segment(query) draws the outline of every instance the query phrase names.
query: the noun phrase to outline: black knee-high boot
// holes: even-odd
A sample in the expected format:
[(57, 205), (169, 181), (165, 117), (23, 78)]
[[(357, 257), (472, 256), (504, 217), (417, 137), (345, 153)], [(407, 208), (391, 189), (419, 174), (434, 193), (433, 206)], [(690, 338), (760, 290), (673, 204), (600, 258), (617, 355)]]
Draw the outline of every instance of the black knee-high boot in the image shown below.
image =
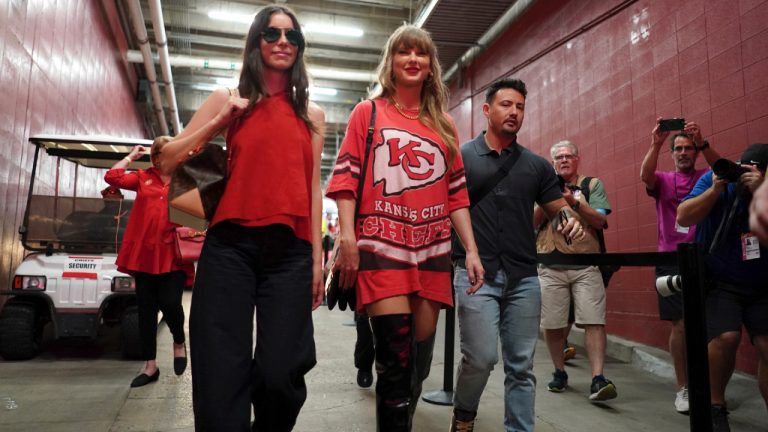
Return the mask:
[(371, 317), (371, 325), (376, 341), (375, 351), (377, 376), (376, 389), (376, 404), (377, 432), (409, 432), (411, 428), (409, 409), (411, 393), (413, 365), (412, 360), (412, 314), (394, 314)]
[(414, 360), (415, 372), (413, 375), (413, 382), (411, 396), (411, 402), (409, 408), (409, 413), (412, 419), (421, 394), (423, 381), (427, 378), (430, 372), (434, 346), (435, 342), (435, 333), (423, 341), (416, 341), (415, 346)]

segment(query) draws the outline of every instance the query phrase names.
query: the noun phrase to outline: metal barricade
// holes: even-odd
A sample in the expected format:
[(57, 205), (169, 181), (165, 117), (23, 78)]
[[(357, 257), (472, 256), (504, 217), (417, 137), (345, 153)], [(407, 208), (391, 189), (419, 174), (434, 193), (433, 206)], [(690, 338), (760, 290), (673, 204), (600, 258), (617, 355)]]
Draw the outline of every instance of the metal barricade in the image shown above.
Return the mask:
[[(537, 256), (540, 263), (550, 265), (619, 265), (623, 267), (639, 267), (669, 265), (678, 265), (682, 277), (684, 320), (686, 342), (689, 397), (690, 405), (690, 430), (694, 432), (712, 432), (710, 401), (710, 389), (705, 310), (704, 305), (705, 292), (703, 270), (703, 249), (698, 243), (680, 243), (676, 252), (581, 254), (541, 254)], [(445, 359), (443, 389), (425, 392), (422, 398), (425, 402), (441, 405), (452, 405), (453, 387), (455, 320), (455, 308), (446, 309), (445, 344)]]

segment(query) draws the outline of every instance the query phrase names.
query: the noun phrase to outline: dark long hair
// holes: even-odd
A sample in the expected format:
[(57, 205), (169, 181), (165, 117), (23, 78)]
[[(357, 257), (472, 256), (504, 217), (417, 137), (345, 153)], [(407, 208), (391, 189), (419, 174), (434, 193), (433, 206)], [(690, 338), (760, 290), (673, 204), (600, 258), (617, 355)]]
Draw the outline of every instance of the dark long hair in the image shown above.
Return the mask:
[[(249, 105), (246, 111), (246, 115), (251, 111), (255, 103), (262, 97), (266, 95), (266, 84), (263, 78), (264, 63), (261, 54), (260, 43), (263, 33), (268, 27), (271, 16), (276, 13), (286, 14), (291, 19), (294, 29), (301, 32), (301, 28), (294, 12), (285, 6), (270, 5), (262, 8), (256, 15), (249, 29), (243, 54), (242, 68), (239, 80), (238, 89), (242, 97), (249, 99)], [(310, 130), (314, 132), (314, 127), (308, 116), (308, 106), (309, 96), (308, 92), (309, 80), (303, 56), (305, 46), (297, 46), (297, 55), (294, 63), (290, 70), (290, 78), (285, 90), (291, 95), (291, 100), (295, 113), (306, 123)]]

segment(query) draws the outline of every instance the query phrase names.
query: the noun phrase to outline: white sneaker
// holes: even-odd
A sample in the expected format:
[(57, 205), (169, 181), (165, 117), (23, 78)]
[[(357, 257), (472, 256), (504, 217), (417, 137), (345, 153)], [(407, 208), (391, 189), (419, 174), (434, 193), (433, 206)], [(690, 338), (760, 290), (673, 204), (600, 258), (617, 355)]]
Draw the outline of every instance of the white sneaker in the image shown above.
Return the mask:
[(678, 413), (689, 413), (689, 407), (688, 388), (684, 385), (676, 394), (675, 403), (675, 407)]

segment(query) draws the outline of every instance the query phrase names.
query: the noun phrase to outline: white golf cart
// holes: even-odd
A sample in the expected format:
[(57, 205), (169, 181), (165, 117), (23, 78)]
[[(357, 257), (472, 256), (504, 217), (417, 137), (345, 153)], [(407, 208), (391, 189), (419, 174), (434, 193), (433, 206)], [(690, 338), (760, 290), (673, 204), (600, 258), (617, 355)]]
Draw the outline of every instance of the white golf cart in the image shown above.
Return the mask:
[[(38, 351), (44, 328), (48, 322), (52, 324), (52, 334), (55, 339), (75, 337), (96, 339), (101, 325), (121, 325), (122, 355), (134, 359), (140, 354), (134, 280), (131, 276), (117, 271), (115, 262), (133, 200), (61, 196), (59, 185), (43, 185), (35, 182), (38, 169), (42, 165), (43, 158), (57, 157), (78, 165), (75, 172), (81, 174), (86, 170), (100, 170), (98, 175), (128, 154), (135, 145), (150, 146), (152, 141), (117, 138), (61, 136), (36, 136), (29, 139), (35, 147), (34, 160), (23, 224), (19, 229), (23, 246), (29, 252), (15, 271), (10, 287), (0, 286), (0, 296), (9, 296), (0, 314), (0, 356), (7, 360), (31, 359)], [(149, 157), (145, 156), (131, 167), (144, 168), (149, 167)], [(53, 194), (42, 191), (53, 190)]]

